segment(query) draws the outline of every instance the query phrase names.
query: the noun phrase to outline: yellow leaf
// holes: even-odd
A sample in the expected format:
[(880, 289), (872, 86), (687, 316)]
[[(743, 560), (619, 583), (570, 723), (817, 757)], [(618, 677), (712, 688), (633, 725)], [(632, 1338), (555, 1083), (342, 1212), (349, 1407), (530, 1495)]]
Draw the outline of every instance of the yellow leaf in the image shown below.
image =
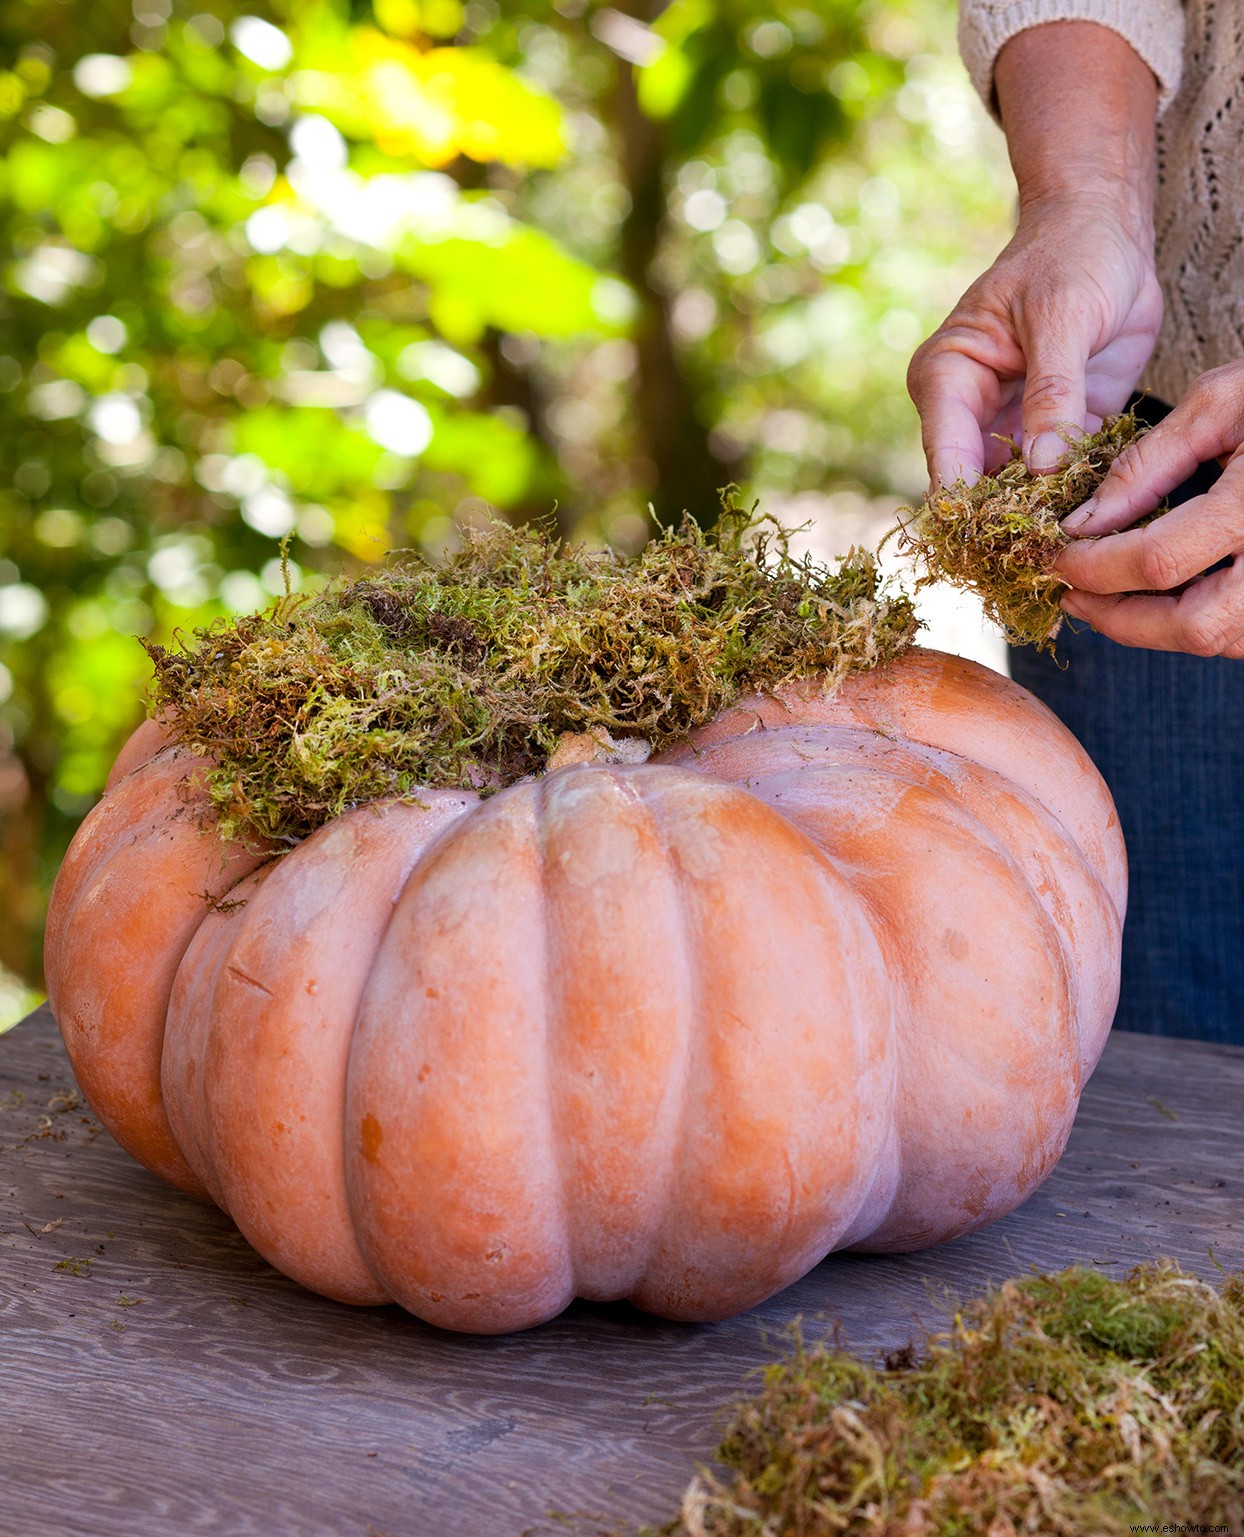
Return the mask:
[(483, 50), (469, 47), (434, 47), (425, 50), (366, 26), (353, 31), (345, 69), (337, 69), (334, 92), (317, 91), (317, 103), (348, 132), (373, 140), (381, 150), (397, 158), (409, 157), (435, 168), (463, 155), (480, 162), (495, 161), (526, 168), (553, 166), (565, 152), (561, 107), (553, 98), (533, 88)]

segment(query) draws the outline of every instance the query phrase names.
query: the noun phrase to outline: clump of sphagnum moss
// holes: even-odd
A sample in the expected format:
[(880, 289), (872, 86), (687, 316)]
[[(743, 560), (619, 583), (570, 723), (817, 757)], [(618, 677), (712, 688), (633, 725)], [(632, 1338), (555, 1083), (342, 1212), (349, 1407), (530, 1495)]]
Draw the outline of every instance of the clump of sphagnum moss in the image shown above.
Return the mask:
[(1031, 644), (1051, 652), (1063, 615), (1059, 602), (1068, 585), (1053, 572), (1053, 562), (1069, 540), (1060, 522), (1094, 493), (1117, 456), (1148, 429), (1130, 412), (1107, 418), (1097, 433), (1067, 440), (1067, 452), (1061, 465), (1050, 474), (1030, 475), (1018, 446), (1011, 442), (1012, 454), (1007, 462), (969, 487), (964, 481), (929, 493), (901, 530), (901, 545), (915, 553), (926, 568), (918, 586), (941, 580), (980, 596), (986, 613), (1014, 644)]
[(719, 1456), (733, 1471), (729, 1478), (701, 1475), (686, 1491), (680, 1520), (664, 1529), (665, 1537), (1008, 1537), (1122, 1537), (1137, 1530), (1240, 1530), (1244, 1517), (1244, 1273), (1228, 1277), (1220, 1290), (1162, 1260), (1116, 1280), (1086, 1266), (1010, 1281), (958, 1315), (950, 1332), (930, 1337), (918, 1360), (909, 1350), (875, 1368), (836, 1348), (797, 1349), (791, 1359), (767, 1369), (762, 1392), (738, 1408)]
[(353, 805), (433, 787), (499, 788), (545, 768), (561, 740), (583, 733), (608, 746), (637, 739), (656, 750), (681, 737), (745, 692), (774, 690), (796, 679), (815, 678), (831, 689), (848, 673), (893, 659), (911, 644), (917, 625), (910, 599), (884, 590), (873, 555), (853, 550), (834, 570), (794, 555), (780, 525), (728, 502), (713, 530), (704, 533), (690, 518), (652, 540), (636, 559), (560, 542), (539, 526), (516, 529), (498, 521), (466, 535), (462, 549), (436, 564), (413, 553), (307, 599), (288, 598), (264, 613), (214, 624), (173, 648), (147, 645), (155, 668), (149, 703), (175, 739), (212, 759), (208, 788), (225, 836), (294, 843)]

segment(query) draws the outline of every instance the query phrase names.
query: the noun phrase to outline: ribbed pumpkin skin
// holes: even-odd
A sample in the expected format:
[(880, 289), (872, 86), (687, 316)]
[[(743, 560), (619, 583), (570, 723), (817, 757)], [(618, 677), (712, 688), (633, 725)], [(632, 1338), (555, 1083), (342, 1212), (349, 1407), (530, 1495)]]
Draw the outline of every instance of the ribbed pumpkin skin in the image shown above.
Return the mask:
[[(523, 1328), (555, 1316), (574, 1298), (623, 1298), (667, 1317), (705, 1321), (738, 1312), (791, 1283), (836, 1247), (903, 1250), (947, 1240), (1014, 1209), (1054, 1167), (1115, 1010), (1126, 876), (1122, 842), (1109, 793), (1075, 740), (1025, 691), (972, 663), (918, 650), (824, 699), (813, 688), (740, 704), (649, 765), (569, 767), (486, 799), (447, 790), (347, 813), (278, 861), (223, 846), (211, 829), (196, 763), (145, 726), (118, 760), (124, 771), (76, 838), (54, 890), (47, 957), (51, 1001), (84, 1092), (119, 1141), (158, 1174), (215, 1200), (271, 1263), (313, 1289), (354, 1304), (395, 1301), (436, 1325), (482, 1333)], [(204, 890), (246, 905), (209, 911)]]

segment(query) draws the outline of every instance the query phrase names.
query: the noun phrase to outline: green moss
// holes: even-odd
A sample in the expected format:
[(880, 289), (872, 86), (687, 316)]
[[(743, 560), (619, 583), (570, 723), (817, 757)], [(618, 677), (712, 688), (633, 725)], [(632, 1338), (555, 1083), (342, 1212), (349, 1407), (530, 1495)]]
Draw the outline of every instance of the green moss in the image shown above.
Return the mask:
[(798, 1349), (790, 1360), (767, 1369), (761, 1394), (739, 1407), (719, 1456), (734, 1472), (727, 1481), (704, 1474), (686, 1491), (681, 1519), (663, 1531), (670, 1537), (799, 1537), (835, 1533), (900, 1537), (949, 1537), (1033, 1533), (1048, 1537), (1123, 1537), (1143, 1522), (1223, 1525), (1237, 1532), (1244, 1517), (1244, 1274), (1228, 1277), (1220, 1291), (1165, 1261), (1137, 1268), (1121, 1281), (1084, 1267), (1009, 1282), (957, 1315), (952, 1330), (929, 1338), (919, 1361), (906, 1351), (879, 1369), (834, 1348)]
[(1016, 444), (1008, 462), (970, 487), (963, 482), (929, 494), (902, 529), (901, 544), (915, 553), (926, 569), (919, 586), (941, 580), (979, 595), (987, 613), (1014, 644), (1033, 644), (1051, 652), (1063, 615), (1059, 602), (1067, 584), (1052, 572), (1053, 562), (1070, 537), (1063, 533), (1060, 520), (1094, 494), (1117, 455), (1147, 429), (1131, 412), (1107, 419), (1098, 433), (1069, 442), (1063, 466), (1049, 475), (1030, 475)]
[(150, 703), (177, 739), (214, 760), (209, 786), (225, 835), (295, 842), (352, 805), (437, 785), (494, 789), (543, 770), (560, 741), (572, 733), (642, 739), (656, 749), (675, 741), (746, 691), (774, 689), (796, 678), (816, 677), (831, 689), (851, 670), (872, 667), (903, 652), (917, 627), (910, 599), (884, 592), (873, 555), (854, 551), (833, 570), (791, 555), (786, 533), (774, 522), (727, 503), (716, 529), (705, 534), (690, 520), (654, 539), (633, 562), (604, 551), (562, 545), (545, 531), (496, 523), (468, 537), (462, 550), (438, 566), (413, 555), (304, 601), (286, 599), (264, 613), (203, 629), (174, 649), (148, 645), (155, 670)]

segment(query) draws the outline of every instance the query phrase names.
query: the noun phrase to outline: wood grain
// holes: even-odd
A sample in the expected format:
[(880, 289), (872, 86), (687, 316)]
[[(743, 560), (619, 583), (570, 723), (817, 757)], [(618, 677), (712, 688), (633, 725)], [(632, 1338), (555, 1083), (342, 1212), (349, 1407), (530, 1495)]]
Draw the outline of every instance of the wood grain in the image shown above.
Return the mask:
[(52, 1022), (44, 1009), (0, 1040), (0, 1534), (4, 1537), (320, 1537), (583, 1537), (669, 1516), (694, 1466), (712, 1455), (724, 1407), (754, 1368), (780, 1355), (795, 1317), (812, 1339), (838, 1325), (860, 1353), (883, 1352), (944, 1321), (954, 1301), (1007, 1274), (1087, 1260), (1112, 1269), (1167, 1254), (1204, 1273), (1244, 1266), (1244, 1178), (1238, 1105), (1244, 1100), (1244, 1049), (1117, 1034), (1087, 1092), (1067, 1156), (1044, 1188), (1008, 1220), (938, 1250), (902, 1257), (835, 1256), (771, 1303), (719, 1326), (664, 1324), (624, 1306), (577, 1306), (555, 1322), (517, 1337), (486, 1339), (446, 1335), (394, 1309), (351, 1310), (298, 1289), (253, 1254), (220, 1213), (160, 1184), (120, 1152), (80, 1102)]

